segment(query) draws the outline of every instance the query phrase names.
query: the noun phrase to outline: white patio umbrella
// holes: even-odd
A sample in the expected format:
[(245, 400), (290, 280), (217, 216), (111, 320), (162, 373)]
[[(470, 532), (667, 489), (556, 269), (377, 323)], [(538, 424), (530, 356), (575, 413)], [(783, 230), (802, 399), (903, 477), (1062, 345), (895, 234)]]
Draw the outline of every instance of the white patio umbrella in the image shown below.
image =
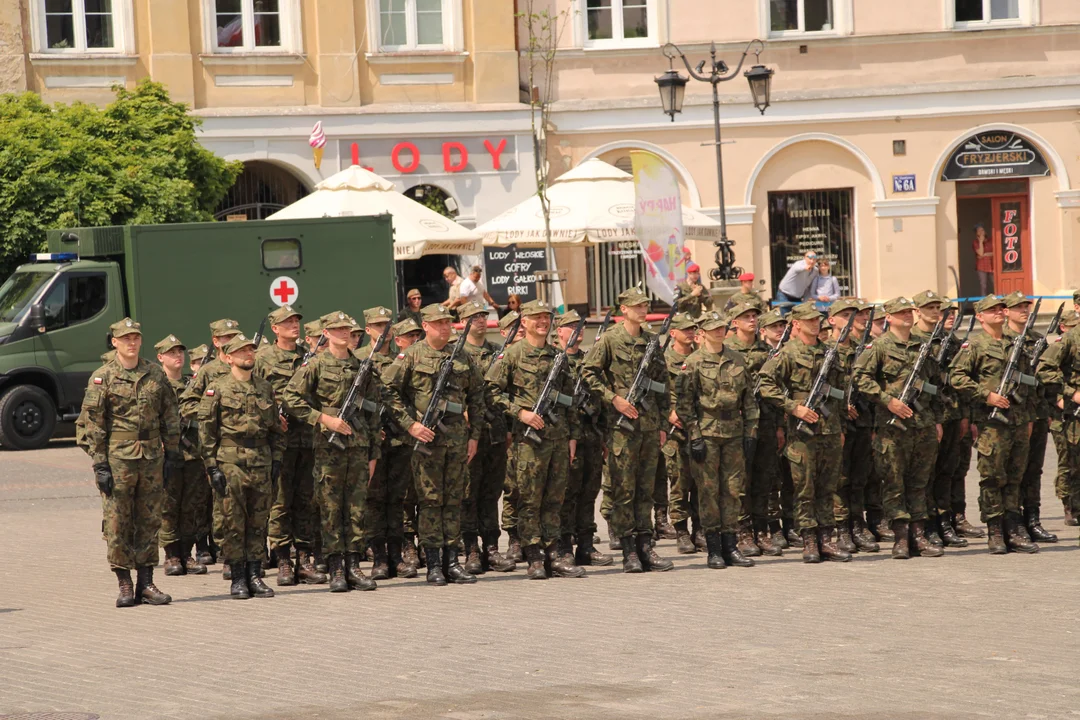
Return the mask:
[(318, 183), (314, 192), (268, 217), (268, 220), (375, 215), (387, 213), (393, 217), (395, 260), (408, 260), (431, 254), (452, 254), (475, 255), (480, 253), (481, 244), (479, 235), (398, 192), (391, 182), (361, 167), (354, 165)]
[[(635, 193), (632, 175), (594, 157), (552, 181), (548, 193), (551, 209), (551, 240), (557, 245), (637, 240), (634, 228)], [(533, 196), (476, 228), (486, 246), (545, 242), (544, 222), (538, 196)], [(684, 237), (693, 240), (714, 240), (720, 238), (720, 224), (703, 214), (683, 206)]]

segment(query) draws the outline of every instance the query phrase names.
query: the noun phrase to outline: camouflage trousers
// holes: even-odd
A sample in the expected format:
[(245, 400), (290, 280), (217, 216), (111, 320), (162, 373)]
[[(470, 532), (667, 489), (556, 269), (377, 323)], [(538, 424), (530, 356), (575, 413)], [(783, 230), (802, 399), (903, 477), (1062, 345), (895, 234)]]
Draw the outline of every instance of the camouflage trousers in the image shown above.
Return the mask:
[(504, 479), (501, 519), (502, 530), (509, 532), (516, 529), (518, 525), (518, 516), (520, 501), (520, 494), (517, 486), (516, 471), (516, 458), (515, 449), (512, 444), (507, 451), (506, 473)]
[(1065, 438), (1065, 434), (1060, 422), (1055, 422), (1050, 429), (1057, 458), (1057, 470), (1054, 484), (1055, 494), (1058, 499), (1067, 502), (1069, 497), (1068, 485), (1069, 477), (1069, 465), (1068, 444)]
[(851, 427), (845, 436), (840, 479), (833, 503), (834, 522), (838, 525), (842, 525), (852, 518), (862, 518), (866, 509), (866, 489), (871, 473), (873, 462), (873, 427)]
[(268, 537), (271, 550), (288, 547), (292, 544), (299, 548), (308, 550), (312, 548), (317, 530), (314, 491), (314, 452), (312, 448), (288, 447), (283, 456), (282, 472), (273, 490), (269, 522)]
[(780, 515), (781, 519), (794, 523), (795, 509), (794, 489), (791, 472), (791, 467), (786, 455), (786, 443), (782, 450), (779, 458), (780, 470), (780, 488), (779, 495)]
[(412, 484), (411, 445), (392, 445), (387, 441), (382, 447), (381, 456), (376, 465), (374, 473), (369, 482), (364, 515), (364, 533), (367, 540), (394, 538), (404, 538), (405, 501), (407, 488)]
[(733, 438), (705, 437), (706, 457), (702, 463), (691, 462), (698, 496), (700, 524), (705, 533), (717, 531), (725, 533), (735, 532), (738, 528), (746, 490), (746, 464), (742, 436)]
[(1026, 465), (1028, 452), (1028, 436), (1026, 426), (1007, 426), (991, 422), (986, 422), (978, 427), (978, 438), (974, 447), (978, 454), (977, 465), (981, 477), (979, 503), (982, 522), (986, 522), (1003, 517), (1005, 513), (1019, 514), (1020, 510), (1020, 483)]
[(497, 539), (500, 533), (499, 499), (503, 492), (506, 481), (507, 465), (507, 448), (504, 435), (494, 444), (486, 434), (480, 439), (477, 453), (468, 467), (468, 484), (466, 488), (462, 505), (461, 531), (465, 534), (477, 534), (481, 537)]
[(647, 430), (641, 427), (641, 420), (637, 420), (633, 431), (628, 432), (617, 428), (609, 431), (607, 446), (609, 450), (606, 464), (610, 481), (611, 510), (609, 523), (615, 536), (620, 538), (634, 534), (652, 536), (653, 495), (659, 451), (658, 428)]
[(223, 540), (221, 551), (225, 563), (251, 562), (264, 559), (266, 544), (266, 530), (272, 502), (272, 492), (269, 467), (242, 466), (229, 463), (219, 463), (219, 467), (226, 476), (227, 488), (225, 496), (221, 499)]
[(838, 434), (807, 436), (795, 430), (793, 422), (788, 433), (785, 454), (789, 462), (794, 496), (794, 520), (798, 530), (832, 526), (834, 522), (833, 502), (842, 462), (842, 436)]
[(461, 506), (467, 475), (467, 444), (465, 439), (443, 443), (437, 440), (428, 444), (431, 454), (426, 456), (418, 452), (412, 454), (411, 463), (419, 507), (418, 514), (418, 534), (423, 547), (440, 548), (445, 546), (461, 550)]
[(950, 484), (950, 496), (951, 508), (954, 513), (966, 513), (966, 477), (971, 464), (974, 442), (970, 430), (961, 437), (957, 452), (958, 458), (955, 473)]
[(1067, 486), (1068, 496), (1074, 515), (1080, 513), (1080, 420), (1070, 418), (1065, 424), (1063, 433), (1067, 454), (1068, 471)]
[(689, 456), (688, 444), (669, 440), (662, 449), (659, 462), (663, 463), (672, 479), (669, 506), (669, 520), (673, 523), (694, 519), (697, 523), (698, 513), (699, 490), (694, 476), (693, 464)]
[(520, 498), (518, 513), (518, 531), (522, 546), (546, 544), (561, 537), (561, 514), (569, 473), (569, 439), (545, 437), (537, 446), (523, 440), (523, 433), (515, 433), (513, 446), (517, 455), (516, 475)]
[(197, 539), (206, 535), (205, 511), (210, 490), (203, 463), (199, 460), (188, 460), (183, 463), (183, 467), (178, 477), (172, 477), (164, 491), (162, 506), (162, 519), (159, 537), (159, 542), (162, 547), (177, 542), (192, 543)]
[(754, 521), (771, 521), (780, 519), (779, 497), (781, 480), (780, 453), (775, 426), (767, 425), (759, 427), (758, 439), (755, 454), (750, 465), (749, 514)]
[(102, 496), (103, 520), (101, 528), (107, 544), (107, 559), (113, 569), (131, 569), (155, 565), (158, 560), (158, 538), (161, 525), (163, 497), (163, 458), (152, 460), (126, 460), (110, 458), (109, 462), (115, 486), (110, 497)]
[(962, 454), (961, 419), (952, 419), (942, 423), (942, 438), (938, 447), (938, 452), (930, 481), (927, 486), (927, 509), (929, 517), (935, 517), (952, 511), (952, 486)]
[(603, 451), (602, 440), (599, 436), (586, 432), (584, 437), (578, 441), (575, 457), (569, 468), (567, 488), (561, 511), (560, 524), (563, 534), (576, 534), (580, 543), (583, 538), (590, 542), (597, 528), (595, 521), (596, 501), (602, 483), (603, 467)]
[(316, 437), (314, 452), (315, 488), (321, 522), (322, 552), (327, 555), (334, 554), (364, 552), (366, 548), (364, 537), (364, 512), (369, 480), (370, 448), (351, 445), (343, 451), (328, 445), (322, 435)]
[(1049, 432), (1049, 419), (1038, 419), (1033, 421), (1026, 466), (1021, 480), (1020, 491), (1020, 498), (1022, 509), (1025, 513), (1033, 512), (1038, 514), (1041, 503), (1041, 482)]
[(928, 517), (926, 504), (927, 494), (926, 488), (934, 469), (937, 451), (936, 430), (934, 426), (904, 429), (886, 426), (877, 429), (874, 445), (874, 462), (882, 484), (882, 499), (885, 517), (890, 522), (895, 520), (914, 521), (925, 521)]
[(657, 463), (652, 493), (653, 502), (654, 508), (667, 508), (669, 503), (669, 482), (673, 484), (677, 476), (676, 468), (669, 474), (665, 457), (661, 450)]

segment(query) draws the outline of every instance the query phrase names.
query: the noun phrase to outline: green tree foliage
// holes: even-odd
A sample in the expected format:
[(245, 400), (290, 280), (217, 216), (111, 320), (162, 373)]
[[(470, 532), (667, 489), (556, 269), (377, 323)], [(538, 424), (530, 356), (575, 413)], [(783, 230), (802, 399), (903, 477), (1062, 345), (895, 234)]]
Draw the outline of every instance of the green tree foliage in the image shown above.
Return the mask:
[(185, 104), (171, 101), (164, 86), (146, 79), (133, 90), (116, 87), (116, 100), (104, 109), (83, 103), (48, 106), (36, 94), (0, 95), (0, 280), (32, 252), (43, 249), (48, 228), (207, 221), (242, 169), (242, 163), (225, 161), (198, 144), (194, 135), (199, 120), (189, 115)]

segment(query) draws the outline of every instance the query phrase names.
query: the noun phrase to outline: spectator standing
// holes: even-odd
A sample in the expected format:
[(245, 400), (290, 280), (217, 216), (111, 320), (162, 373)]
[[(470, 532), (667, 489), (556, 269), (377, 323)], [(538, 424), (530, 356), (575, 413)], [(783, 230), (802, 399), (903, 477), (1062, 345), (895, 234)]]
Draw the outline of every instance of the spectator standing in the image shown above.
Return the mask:
[(985, 228), (981, 223), (974, 226), (975, 237), (973, 243), (973, 248), (976, 259), (976, 271), (980, 287), (979, 296), (985, 296), (993, 293), (994, 251), (992, 241), (988, 238)]
[(776, 294), (776, 299), (781, 302), (785, 302), (794, 304), (801, 303), (809, 288), (810, 284), (817, 272), (816, 262), (818, 257), (813, 250), (806, 252), (803, 258), (792, 264), (778, 286)]
[(482, 273), (482, 267), (474, 264), (471, 268), (468, 277), (460, 281), (458, 299), (449, 307), (455, 307), (471, 302), (483, 306), (485, 300), (492, 307), (498, 311), (499, 307), (491, 297), (481, 279)]
[(439, 304), (447, 308), (451, 308), (461, 304), (458, 300), (460, 296), (460, 287), (462, 280), (455, 268), (449, 266), (444, 269), (443, 275), (444, 279), (449, 285), (448, 299)]
[(506, 307), (499, 312), (500, 318), (503, 317), (511, 312), (520, 312), (522, 303), (519, 294), (509, 294)]
[(414, 320), (419, 328), (422, 321), (420, 309), (422, 301), (422, 297), (421, 293), (418, 289), (414, 288), (408, 291), (406, 299), (406, 307), (400, 311), (397, 318), (399, 322), (409, 319)]
[(831, 275), (831, 268), (828, 259), (823, 258), (818, 261), (818, 273), (812, 279), (809, 287), (807, 299), (819, 302), (835, 302), (840, 296), (840, 288), (837, 279)]

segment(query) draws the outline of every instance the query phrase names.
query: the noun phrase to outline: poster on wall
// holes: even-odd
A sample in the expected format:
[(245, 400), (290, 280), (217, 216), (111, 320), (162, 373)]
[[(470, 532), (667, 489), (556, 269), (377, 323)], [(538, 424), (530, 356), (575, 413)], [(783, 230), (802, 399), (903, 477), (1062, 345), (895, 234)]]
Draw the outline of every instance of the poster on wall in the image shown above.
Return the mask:
[(536, 298), (536, 272), (547, 270), (546, 250), (542, 247), (519, 248), (515, 245), (484, 247), (484, 273), (489, 294), (498, 305), (505, 306), (509, 295), (514, 294), (519, 296), (523, 304)]
[(958, 146), (943, 169), (942, 180), (947, 181), (1009, 177), (1027, 177), (1046, 176), (1050, 174), (1048, 164), (1040, 151), (1024, 137), (1007, 131), (987, 131), (972, 136)]

